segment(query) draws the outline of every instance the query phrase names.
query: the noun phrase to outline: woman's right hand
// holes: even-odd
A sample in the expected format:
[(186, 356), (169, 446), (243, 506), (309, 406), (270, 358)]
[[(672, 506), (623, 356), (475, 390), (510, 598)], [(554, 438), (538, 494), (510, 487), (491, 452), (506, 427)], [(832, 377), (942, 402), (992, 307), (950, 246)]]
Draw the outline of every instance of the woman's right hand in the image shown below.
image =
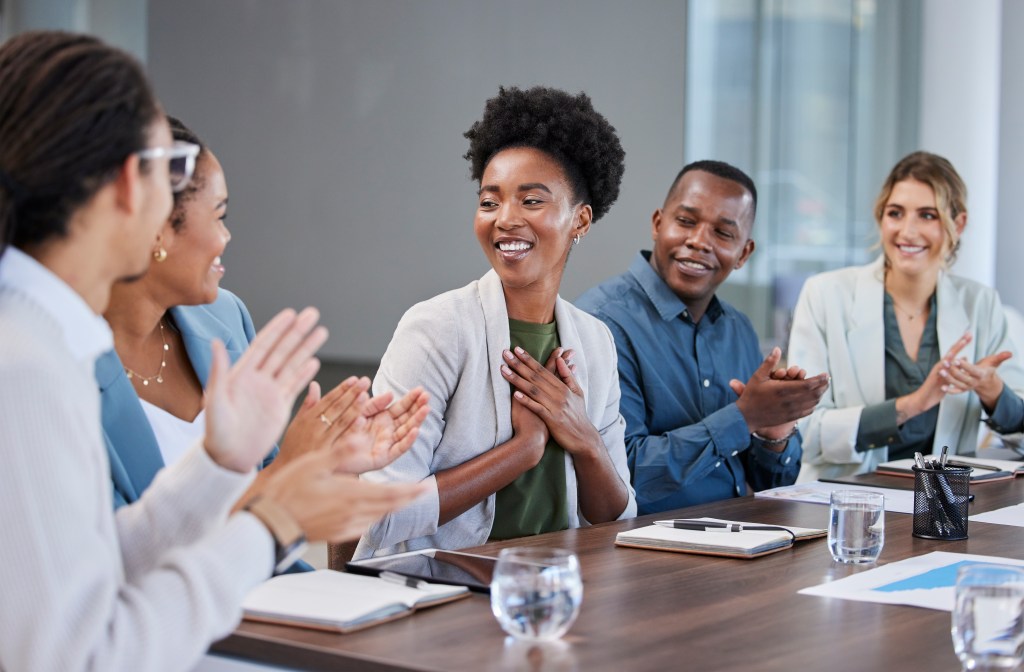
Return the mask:
[(951, 383), (949, 376), (949, 370), (954, 360), (959, 353), (973, 338), (969, 333), (964, 333), (932, 368), (922, 385), (915, 391), (896, 400), (897, 425), (902, 425), (908, 420), (929, 410), (940, 403), (948, 393), (956, 393), (956, 388)]
[(531, 450), (531, 454), (535, 455), (534, 465), (540, 461), (549, 438), (549, 429), (542, 419), (524, 405), (513, 400), (511, 407), (511, 420), (514, 438), (520, 440)]
[[(427, 483), (375, 483), (361, 480), (355, 476), (339, 472), (340, 462), (344, 460), (344, 450), (323, 449), (303, 454), (268, 476), (260, 494), (282, 506), (295, 519), (309, 541), (338, 542), (357, 539), (374, 523), (386, 514), (404, 506), (429, 489)], [(365, 432), (349, 437), (364, 443), (361, 450), (369, 452), (371, 439)]]
[(283, 464), (308, 452), (343, 442), (348, 431), (359, 432), (366, 424), (363, 411), (369, 400), (368, 390), (370, 386), (370, 379), (352, 377), (346, 379), (322, 398), (319, 383), (310, 382), (306, 398), (287, 429), (281, 443), (280, 453), (274, 464)]
[(320, 365), (314, 354), (327, 339), (327, 329), (317, 325), (319, 314), (315, 308), (308, 308), (297, 314), (289, 309), (279, 313), (256, 335), (249, 347), (234, 365), (229, 367), (228, 355), (223, 344), (215, 340), (213, 344), (213, 359), (206, 391), (206, 427), (204, 446), (211, 458), (224, 468), (243, 473), (252, 469), (270, 450), (286, 426), (295, 397), (312, 379)]

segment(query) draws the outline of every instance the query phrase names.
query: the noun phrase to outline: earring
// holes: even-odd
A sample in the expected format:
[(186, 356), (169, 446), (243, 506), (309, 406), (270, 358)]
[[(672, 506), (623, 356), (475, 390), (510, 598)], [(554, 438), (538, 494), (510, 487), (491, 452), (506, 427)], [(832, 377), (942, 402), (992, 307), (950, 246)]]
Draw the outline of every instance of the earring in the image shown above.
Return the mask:
[(158, 249), (153, 252), (153, 256), (154, 260), (158, 263), (165, 261), (168, 255), (167, 251), (163, 247), (159, 247)]
[(573, 239), (573, 243), (574, 245), (578, 245), (581, 239), (581, 238), (580, 234), (576, 234)]

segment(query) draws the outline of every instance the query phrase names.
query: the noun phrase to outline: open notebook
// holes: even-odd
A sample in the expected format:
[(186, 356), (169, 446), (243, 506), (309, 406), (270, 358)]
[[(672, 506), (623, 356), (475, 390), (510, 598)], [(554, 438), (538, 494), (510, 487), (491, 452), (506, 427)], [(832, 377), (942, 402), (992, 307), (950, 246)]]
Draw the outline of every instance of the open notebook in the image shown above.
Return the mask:
[(291, 625), (346, 633), (411, 614), (415, 610), (444, 603), (470, 595), (466, 586), (440, 585), (393, 575), (386, 578), (357, 575), (329, 570), (318, 570), (313, 572), (281, 575), (264, 582), (249, 593), (243, 603), (244, 619)]
[[(782, 526), (785, 530), (770, 531), (752, 530), (739, 532), (711, 531), (680, 529), (652, 525), (618, 533), (615, 544), (619, 546), (648, 549), (721, 556), (747, 559), (758, 557), (788, 548), (796, 541), (826, 536), (826, 530), (791, 526)], [(745, 525), (760, 525), (756, 523), (746, 523), (710, 518), (700, 518), (695, 520), (714, 522), (730, 522)]]
[[(1024, 462), (970, 457), (955, 455), (949, 457), (947, 464), (954, 466), (970, 465), (975, 468), (970, 477), (971, 483), (1010, 479), (1015, 476), (1024, 474)], [(914, 473), (912, 469), (915, 461), (910, 458), (880, 463), (876, 469), (877, 473), (882, 474), (913, 477)]]

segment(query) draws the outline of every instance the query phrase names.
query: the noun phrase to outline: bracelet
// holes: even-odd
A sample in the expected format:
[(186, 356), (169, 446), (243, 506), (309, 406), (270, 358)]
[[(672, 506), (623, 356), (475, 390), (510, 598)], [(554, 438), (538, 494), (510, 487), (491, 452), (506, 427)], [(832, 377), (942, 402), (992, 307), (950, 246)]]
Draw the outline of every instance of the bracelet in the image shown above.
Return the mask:
[(282, 507), (272, 500), (257, 495), (242, 508), (256, 517), (269, 531), (274, 541), (275, 549), (275, 575), (280, 573), (287, 569), (300, 557), (306, 547), (306, 538), (301, 528), (291, 515)]
[(795, 435), (797, 431), (795, 425), (790, 433), (783, 437), (778, 439), (771, 439), (760, 435), (756, 432), (751, 432), (752, 437), (759, 440), (766, 446), (777, 446), (787, 444), (791, 438)]

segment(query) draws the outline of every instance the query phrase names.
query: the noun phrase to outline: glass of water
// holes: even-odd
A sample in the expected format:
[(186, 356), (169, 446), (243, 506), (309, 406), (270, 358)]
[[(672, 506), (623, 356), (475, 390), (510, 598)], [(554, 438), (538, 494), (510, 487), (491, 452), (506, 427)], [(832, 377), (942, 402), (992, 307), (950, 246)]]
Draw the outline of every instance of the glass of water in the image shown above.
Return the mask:
[(843, 563), (871, 563), (877, 561), (884, 544), (884, 494), (863, 490), (838, 490), (832, 492), (830, 498), (830, 515), (828, 533), (828, 548), (834, 560)]
[(577, 617), (582, 600), (583, 590), (578, 559), (572, 552), (559, 549), (529, 548), (510, 548), (501, 551), (493, 575), (491, 586), (491, 609), (503, 630), (517, 639), (530, 640), (550, 640), (559, 638), (567, 632)]
[(955, 650), (965, 670), (1009, 670), (1019, 665), (1024, 657), (1024, 568), (982, 564), (967, 564), (958, 569), (951, 631)]

